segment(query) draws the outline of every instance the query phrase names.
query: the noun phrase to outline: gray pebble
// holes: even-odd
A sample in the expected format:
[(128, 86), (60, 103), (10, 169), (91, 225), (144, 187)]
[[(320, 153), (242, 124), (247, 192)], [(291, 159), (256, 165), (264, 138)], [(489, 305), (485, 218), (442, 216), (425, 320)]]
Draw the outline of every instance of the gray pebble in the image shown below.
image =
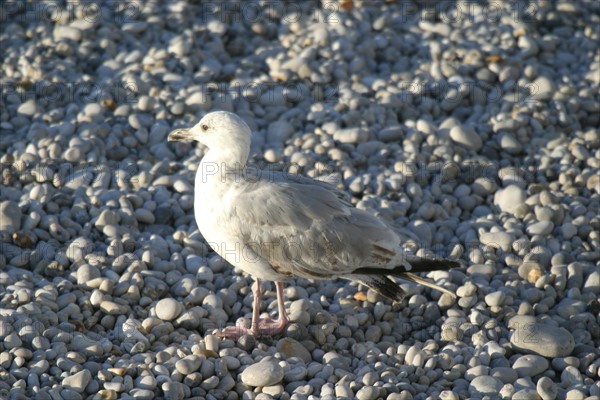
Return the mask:
[(139, 208), (135, 210), (135, 216), (137, 220), (138, 221), (145, 224), (154, 224), (155, 220), (155, 217), (153, 213), (149, 210), (143, 208)]
[(582, 376), (579, 370), (573, 366), (566, 366), (561, 375), (561, 382), (563, 386), (568, 388), (573, 386), (582, 384), (583, 380)]
[(91, 380), (92, 378), (91, 372), (87, 370), (83, 370), (63, 379), (62, 382), (62, 386), (73, 390), (79, 393), (82, 393)]
[(501, 306), (505, 299), (506, 295), (503, 291), (497, 291), (490, 293), (485, 296), (485, 302), (491, 307), (496, 307)]
[(37, 105), (34, 99), (30, 99), (22, 103), (17, 109), (17, 113), (28, 117), (32, 117), (37, 111)]
[(129, 308), (127, 306), (116, 303), (112, 301), (107, 300), (103, 300), (100, 304), (100, 308), (104, 313), (114, 315), (123, 315), (129, 312)]
[(379, 398), (380, 394), (379, 389), (375, 387), (371, 386), (366, 386), (362, 388), (356, 393), (356, 398), (359, 400), (374, 400), (378, 398)]
[(242, 382), (248, 386), (259, 387), (275, 385), (281, 381), (284, 375), (284, 370), (279, 364), (273, 361), (265, 361), (256, 363), (249, 366), (242, 372), (241, 377)]
[(515, 239), (513, 235), (505, 232), (485, 232), (480, 234), (480, 239), (481, 243), (487, 246), (500, 249), (506, 252), (511, 251), (513, 243)]
[(542, 400), (554, 400), (557, 398), (558, 392), (556, 384), (549, 377), (543, 376), (537, 381), (536, 389), (538, 394)]
[(513, 213), (519, 206), (525, 202), (526, 197), (525, 193), (523, 189), (515, 185), (510, 185), (505, 188), (498, 190), (494, 196), (494, 204), (498, 206), (502, 212), (506, 212)]
[(82, 35), (80, 30), (76, 28), (65, 26), (58, 25), (54, 27), (53, 36), (55, 41), (64, 40), (71, 40), (77, 42), (81, 41)]
[(191, 392), (187, 386), (182, 383), (178, 382), (164, 382), (161, 387), (164, 393), (166, 398), (177, 400), (182, 400), (185, 398), (190, 396)]
[(549, 363), (544, 357), (536, 355), (531, 354), (522, 356), (516, 359), (512, 366), (515, 371), (517, 372), (520, 377), (532, 377), (544, 372), (548, 369)]
[(468, 149), (478, 151), (482, 146), (482, 141), (480, 135), (472, 127), (466, 126), (458, 125), (451, 128), (449, 133), (452, 140), (456, 143)]
[(19, 347), (23, 344), (22, 341), (17, 334), (13, 332), (5, 336), (4, 339), (3, 344), (4, 342), (4, 347), (9, 350), (14, 349)]
[(333, 134), (333, 139), (342, 143), (357, 143), (365, 141), (368, 139), (368, 133), (360, 128), (350, 128), (346, 129), (338, 130)]
[(554, 227), (554, 224), (550, 221), (545, 220), (547, 221), (540, 221), (532, 224), (528, 226), (526, 230), (528, 234), (533, 235), (541, 235), (543, 236), (548, 235), (553, 232), (552, 231)]
[(545, 324), (535, 322), (531, 323), (518, 324), (517, 328), (510, 337), (510, 341), (514, 348), (520, 351), (552, 358), (569, 356), (575, 347), (575, 341), (573, 335), (564, 328), (560, 328)]
[(21, 218), (22, 214), (20, 209), (16, 203), (12, 201), (7, 201), (0, 202), (0, 231), (4, 231), (10, 234), (13, 234), (21, 228)]
[(77, 283), (80, 285), (86, 285), (90, 281), (101, 276), (100, 272), (97, 267), (87, 264), (83, 264), (77, 268)]
[(546, 100), (551, 99), (556, 91), (556, 87), (553, 81), (549, 78), (545, 76), (541, 76), (531, 83), (530, 94), (531, 99), (536, 100)]
[(302, 344), (295, 340), (291, 338), (281, 338), (277, 343), (277, 350), (282, 353), (288, 357), (296, 357), (302, 360), (307, 364), (312, 361), (312, 357), (310, 353)]
[(480, 396), (487, 395), (492, 396), (497, 394), (503, 386), (503, 383), (499, 380), (493, 377), (489, 376), (478, 376), (471, 381), (469, 387), (469, 393), (473, 396)]
[(183, 310), (183, 306), (179, 302), (174, 299), (170, 298), (166, 298), (159, 301), (156, 305), (156, 314), (158, 318), (165, 321), (169, 321), (173, 320), (179, 316)]
[(202, 363), (202, 358), (196, 355), (189, 355), (177, 361), (175, 365), (177, 371), (184, 375), (187, 375), (198, 370)]

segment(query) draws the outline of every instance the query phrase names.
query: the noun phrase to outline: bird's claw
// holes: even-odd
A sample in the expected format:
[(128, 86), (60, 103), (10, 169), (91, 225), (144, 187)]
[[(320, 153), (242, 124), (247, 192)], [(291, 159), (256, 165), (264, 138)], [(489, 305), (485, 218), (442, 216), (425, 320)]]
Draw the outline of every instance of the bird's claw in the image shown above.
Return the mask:
[(235, 340), (237, 340), (244, 335), (251, 335), (256, 337), (265, 336), (272, 336), (280, 334), (285, 330), (288, 321), (284, 319), (273, 320), (269, 318), (261, 318), (258, 322), (257, 326), (249, 327), (239, 325), (226, 327), (216, 333), (217, 337)]

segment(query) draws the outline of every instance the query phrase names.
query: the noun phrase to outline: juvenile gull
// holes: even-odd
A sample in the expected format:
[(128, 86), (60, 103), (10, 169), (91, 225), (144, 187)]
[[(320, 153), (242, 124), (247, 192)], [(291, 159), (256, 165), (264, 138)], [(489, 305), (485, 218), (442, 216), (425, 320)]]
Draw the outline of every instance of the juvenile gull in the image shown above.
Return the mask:
[[(422, 284), (450, 294), (454, 294), (412, 273), (453, 268), (460, 265), (455, 261), (425, 259), (403, 253), (401, 240), (396, 233), (376, 217), (363, 210), (353, 207), (345, 193), (326, 183), (297, 175), (270, 171), (259, 171), (246, 168), (251, 142), (251, 130), (243, 120), (233, 113), (218, 111), (207, 114), (191, 129), (177, 129), (169, 134), (168, 141), (196, 140), (208, 147), (208, 151), (201, 160), (195, 179), (194, 211), (198, 227), (205, 239), (217, 253), (230, 263), (256, 278), (253, 288), (254, 299), (251, 326), (228, 327), (221, 331), (221, 336), (236, 338), (244, 334), (269, 335), (280, 333), (285, 329), (288, 319), (284, 305), (283, 282), (286, 278), (330, 279), (341, 278), (357, 281), (393, 300), (401, 301), (405, 293), (389, 276), (397, 277)], [(279, 315), (277, 321), (259, 318), (262, 293), (261, 280), (275, 281)]]

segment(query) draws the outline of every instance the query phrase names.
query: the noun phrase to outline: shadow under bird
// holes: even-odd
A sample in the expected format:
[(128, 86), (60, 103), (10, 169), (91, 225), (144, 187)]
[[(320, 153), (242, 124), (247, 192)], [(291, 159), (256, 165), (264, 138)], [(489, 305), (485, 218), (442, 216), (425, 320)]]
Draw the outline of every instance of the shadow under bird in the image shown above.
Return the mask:
[[(329, 279), (342, 278), (360, 282), (392, 300), (401, 301), (406, 293), (389, 277), (395, 277), (421, 284), (455, 296), (451, 292), (414, 274), (424, 272), (459, 267), (458, 261), (420, 258), (403, 252), (401, 238), (387, 225), (375, 216), (352, 205), (347, 195), (330, 184), (299, 175), (270, 171), (250, 171), (246, 166), (250, 150), (251, 130), (241, 118), (230, 112), (218, 111), (207, 114), (192, 128), (175, 130), (169, 134), (168, 141), (195, 140), (207, 146), (208, 150), (201, 161), (195, 177), (194, 212), (199, 230), (211, 247), (227, 261), (255, 278), (252, 321), (250, 326), (230, 326), (220, 331), (219, 336), (236, 339), (245, 334), (258, 335), (274, 335), (284, 331), (288, 321), (284, 303), (283, 284), (286, 278)], [(277, 320), (260, 318), (260, 307), (262, 295), (261, 280), (275, 281), (279, 315)]]

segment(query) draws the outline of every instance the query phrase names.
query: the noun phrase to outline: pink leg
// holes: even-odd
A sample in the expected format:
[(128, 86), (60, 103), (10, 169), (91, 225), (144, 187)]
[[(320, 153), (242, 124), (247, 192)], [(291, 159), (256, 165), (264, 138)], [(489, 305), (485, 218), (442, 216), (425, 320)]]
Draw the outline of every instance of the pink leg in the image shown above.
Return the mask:
[(278, 306), (278, 311), (279, 315), (277, 321), (274, 321), (270, 319), (260, 319), (258, 323), (259, 329), (258, 334), (263, 335), (275, 335), (283, 332), (285, 329), (289, 321), (285, 308), (284, 302), (283, 287), (283, 282), (277, 281), (276, 283), (275, 281), (276, 287)]
[(250, 328), (242, 326), (225, 327), (217, 336), (236, 340), (240, 337), (246, 334), (257, 336), (268, 335), (270, 336), (282, 333), (285, 329), (289, 320), (285, 309), (283, 291), (283, 282), (275, 282), (277, 295), (279, 316), (277, 322), (268, 318), (264, 319), (260, 318), (260, 308), (262, 297), (261, 279), (256, 279), (255, 283), (252, 288), (254, 297), (253, 304), (252, 322)]

